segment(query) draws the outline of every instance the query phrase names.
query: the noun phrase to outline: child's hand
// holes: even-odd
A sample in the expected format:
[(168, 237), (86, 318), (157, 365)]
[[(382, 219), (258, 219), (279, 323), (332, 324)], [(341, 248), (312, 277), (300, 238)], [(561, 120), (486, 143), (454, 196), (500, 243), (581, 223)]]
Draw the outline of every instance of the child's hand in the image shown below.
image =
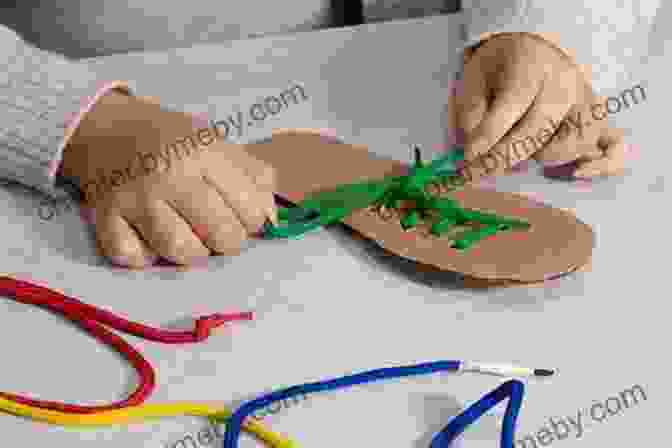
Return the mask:
[(523, 33), (496, 35), (477, 48), (465, 65), (462, 90), (457, 97), (456, 106), (457, 124), (465, 133), (465, 166), (463, 173), (467, 180), (472, 181), (488, 175), (505, 173), (518, 163), (532, 157), (546, 164), (559, 165), (579, 159), (578, 170), (573, 174), (586, 177), (616, 173), (623, 169), (626, 149), (621, 133), (608, 126), (606, 116), (596, 121), (593, 117), (591, 107), (596, 101), (595, 95), (578, 68), (559, 50), (539, 37)]
[[(195, 124), (193, 115), (160, 109), (158, 104), (114, 92), (105, 96), (85, 118), (64, 153), (62, 173), (75, 180), (85, 194), (87, 206), (92, 207), (98, 243), (103, 253), (118, 264), (139, 268), (152, 264), (157, 255), (179, 264), (187, 265), (209, 256), (211, 252), (226, 254), (237, 254), (243, 241), (260, 230), (266, 218), (276, 221), (276, 208), (273, 200), (274, 172), (271, 167), (247, 154), (241, 145), (216, 141), (216, 131), (207, 124)], [(96, 192), (105, 177), (109, 179), (107, 191)]]

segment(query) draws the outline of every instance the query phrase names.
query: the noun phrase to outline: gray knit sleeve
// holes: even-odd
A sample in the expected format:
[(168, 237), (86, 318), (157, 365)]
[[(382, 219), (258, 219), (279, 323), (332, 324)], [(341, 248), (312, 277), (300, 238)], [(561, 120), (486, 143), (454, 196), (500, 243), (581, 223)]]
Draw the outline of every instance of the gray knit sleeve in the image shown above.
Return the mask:
[(631, 70), (647, 51), (648, 39), (654, 20), (663, 0), (628, 0), (617, 2), (610, 2), (606, 0), (462, 0), (467, 26), (467, 48), (494, 34), (524, 32), (540, 35), (573, 58), (597, 90), (623, 88)]
[(101, 79), (84, 64), (39, 49), (27, 43), (11, 29), (0, 26), (0, 122), (0, 178), (16, 181), (54, 197), (65, 196), (66, 191), (56, 180), (64, 148), (76, 129), (83, 116), (99, 98), (111, 89), (118, 88), (128, 91), (125, 82)]

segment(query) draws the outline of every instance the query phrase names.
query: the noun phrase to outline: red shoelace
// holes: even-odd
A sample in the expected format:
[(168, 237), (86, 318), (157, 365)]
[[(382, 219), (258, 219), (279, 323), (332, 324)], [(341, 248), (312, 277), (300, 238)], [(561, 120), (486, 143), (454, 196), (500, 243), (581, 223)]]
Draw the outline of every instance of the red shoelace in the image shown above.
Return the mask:
[(152, 392), (155, 386), (155, 373), (150, 363), (135, 349), (120, 337), (107, 329), (104, 324), (117, 330), (149, 340), (169, 344), (180, 344), (200, 342), (208, 338), (213, 329), (231, 321), (254, 319), (252, 312), (224, 314), (218, 313), (196, 319), (194, 331), (165, 330), (130, 321), (103, 309), (87, 304), (48, 288), (8, 277), (0, 277), (0, 294), (5, 298), (28, 304), (42, 307), (58, 313), (72, 321), (100, 341), (113, 348), (127, 360), (136, 370), (140, 378), (139, 385), (126, 399), (105, 405), (81, 405), (36, 399), (0, 391), (1, 397), (26, 405), (65, 412), (86, 414), (138, 405), (144, 402)]

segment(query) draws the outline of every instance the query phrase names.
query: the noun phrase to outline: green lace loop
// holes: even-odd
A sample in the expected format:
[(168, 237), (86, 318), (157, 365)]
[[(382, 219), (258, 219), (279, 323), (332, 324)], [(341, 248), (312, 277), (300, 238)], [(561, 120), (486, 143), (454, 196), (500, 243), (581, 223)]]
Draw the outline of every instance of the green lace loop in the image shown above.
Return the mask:
[(399, 211), (406, 205), (411, 204), (399, 220), (404, 231), (414, 228), (423, 220), (432, 220), (430, 231), (434, 236), (446, 236), (450, 233), (454, 248), (464, 250), (481, 240), (502, 231), (528, 229), (530, 224), (522, 220), (500, 217), (496, 215), (463, 208), (453, 199), (430, 194), (427, 190), (429, 185), (442, 185), (452, 191), (465, 183), (457, 172), (457, 163), (465, 158), (462, 148), (457, 147), (426, 165), (421, 159), (420, 150), (416, 146), (414, 163), (405, 176), (392, 176), (377, 180), (342, 185), (332, 190), (321, 192), (308, 196), (295, 207), (278, 209), (279, 227), (268, 223), (264, 226), (263, 237), (268, 238), (296, 238), (311, 230), (340, 221), (355, 211), (369, 207)]

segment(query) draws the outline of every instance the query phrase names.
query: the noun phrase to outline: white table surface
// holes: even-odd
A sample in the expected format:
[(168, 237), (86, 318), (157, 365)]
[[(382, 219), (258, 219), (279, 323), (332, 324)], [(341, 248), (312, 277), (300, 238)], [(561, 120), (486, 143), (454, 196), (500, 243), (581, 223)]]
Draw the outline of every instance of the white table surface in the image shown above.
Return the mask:
[[(189, 326), (191, 316), (235, 309), (254, 309), (257, 320), (238, 324), (198, 345), (168, 346), (127, 337), (156, 366), (158, 387), (150, 401), (221, 400), (233, 405), (271, 389), (380, 367), (443, 359), (466, 359), (560, 368), (560, 375), (548, 381), (529, 381), (517, 438), (542, 430), (551, 417), (575, 416), (582, 409), (584, 434), (550, 442), (563, 447), (661, 446), (666, 437), (669, 355), (664, 337), (669, 337), (666, 253), (669, 249), (669, 153), (666, 133), (670, 93), (665, 88), (664, 44), (648, 64), (647, 101), (612, 117), (628, 130), (643, 155), (625, 178), (602, 181), (589, 190), (546, 179), (534, 172), (496, 181), (498, 189), (534, 193), (557, 207), (571, 208), (597, 231), (593, 270), (543, 287), (477, 292), (459, 289), (449, 275), (419, 275), (410, 263), (384, 256), (370, 246), (353, 241), (339, 228), (313, 233), (298, 241), (256, 241), (238, 258), (213, 258), (205, 269), (182, 272), (165, 268), (136, 273), (108, 267), (94, 250), (89, 229), (71, 212), (43, 221), (36, 216), (37, 196), (9, 187), (0, 188), (4, 253), (1, 271), (33, 280), (139, 321), (161, 326)], [(344, 140), (369, 144), (375, 152), (407, 160), (410, 142), (430, 147), (444, 142), (449, 83), (458, 68), (459, 16), (424, 19), (196, 47), (164, 53), (133, 54), (90, 60), (91, 65), (115, 78), (136, 78), (137, 93), (158, 96), (167, 104), (220, 119), (299, 82), (310, 98), (246, 131), (240, 142), (267, 137), (275, 127), (334, 128)], [(503, 381), (495, 377), (435, 375), (385, 382), (318, 395), (265, 419), (271, 428), (289, 435), (306, 447), (358, 447), (427, 448), (432, 436), (455, 414)], [(125, 396), (136, 382), (133, 371), (122, 359), (55, 315), (27, 306), (1, 300), (2, 390), (70, 401), (101, 403)], [(214, 445), (199, 443), (195, 434), (207, 424), (201, 418), (181, 417), (140, 424), (82, 431), (65, 429), (5, 415), (0, 417), (3, 446), (188, 448)], [(636, 385), (643, 387), (647, 399), (599, 422), (590, 421), (589, 407)], [(498, 447), (501, 407), (465, 433), (461, 445), (470, 448)], [(240, 447), (258, 446), (254, 440), (244, 435)], [(191, 434), (197, 445), (178, 442)]]

